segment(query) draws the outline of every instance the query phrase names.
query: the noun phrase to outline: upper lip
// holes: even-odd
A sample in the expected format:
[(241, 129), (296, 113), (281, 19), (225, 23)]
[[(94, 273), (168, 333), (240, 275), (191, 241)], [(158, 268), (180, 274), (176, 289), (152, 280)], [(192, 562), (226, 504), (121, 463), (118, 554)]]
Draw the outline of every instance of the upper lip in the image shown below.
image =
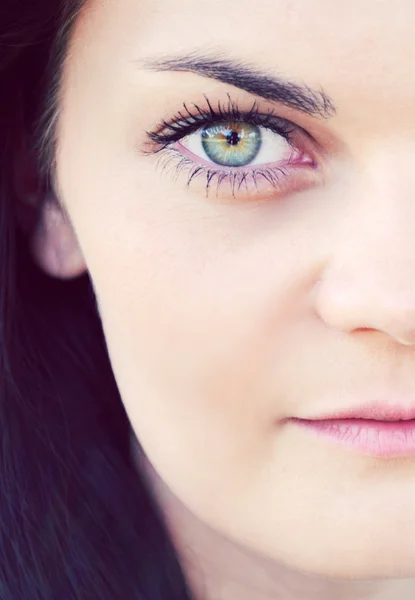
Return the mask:
[(323, 414), (316, 417), (309, 417), (305, 420), (324, 420), (347, 419), (359, 419), (383, 421), (405, 421), (415, 419), (415, 395), (411, 406), (388, 402), (378, 402), (366, 403), (361, 406)]

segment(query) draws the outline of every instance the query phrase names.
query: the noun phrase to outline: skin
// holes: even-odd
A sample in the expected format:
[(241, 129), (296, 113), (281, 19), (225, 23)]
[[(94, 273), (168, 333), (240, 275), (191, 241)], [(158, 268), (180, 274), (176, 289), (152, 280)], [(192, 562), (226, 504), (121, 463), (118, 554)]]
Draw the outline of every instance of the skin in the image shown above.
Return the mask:
[[(414, 236), (415, 84), (413, 31), (415, 4), (410, 0), (340, 0), (334, 3), (329, 0), (257, 0), (255, 6), (238, 1), (196, 0), (89, 0), (77, 23), (64, 75), (57, 156), (59, 197), (71, 220), (65, 223), (62, 210), (43, 211), (41, 226), (31, 235), (34, 259), (53, 277), (72, 278), (88, 270), (93, 282), (115, 376), (133, 428), (132, 449), (138, 438), (144, 453), (137, 452), (137, 467), (148, 474), (198, 600), (343, 599), (409, 600), (415, 593), (415, 458), (385, 459), (362, 455), (307, 434), (283, 418), (312, 416), (360, 405), (365, 400), (402, 393), (415, 397), (415, 240)], [(143, 155), (148, 131), (176, 115), (184, 103), (201, 102), (204, 93), (214, 102), (230, 93), (233, 99), (249, 107), (255, 96), (193, 73), (151, 72), (141, 66), (144, 59), (211, 48), (282, 76), (326, 91), (336, 106), (336, 115), (326, 121), (274, 104), (275, 112), (308, 130), (321, 144), (320, 167), (313, 181), (297, 190), (292, 176), (281, 195), (264, 185), (260, 194), (230, 196), (223, 190), (206, 198), (202, 178), (186, 189), (186, 174), (175, 178), (157, 168), (157, 156)], [(264, 112), (271, 103), (258, 99)]]

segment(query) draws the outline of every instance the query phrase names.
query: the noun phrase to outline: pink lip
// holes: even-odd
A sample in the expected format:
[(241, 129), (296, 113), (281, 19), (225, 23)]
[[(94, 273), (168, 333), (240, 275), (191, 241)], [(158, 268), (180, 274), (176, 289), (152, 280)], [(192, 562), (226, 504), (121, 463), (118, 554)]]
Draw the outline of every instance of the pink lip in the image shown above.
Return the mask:
[(329, 413), (325, 413), (316, 417), (309, 417), (308, 420), (318, 420), (359, 419), (363, 419), (381, 421), (406, 421), (415, 419), (415, 402), (410, 406), (403, 406), (396, 404), (377, 403), (365, 404), (358, 408), (351, 408), (336, 412)]
[(285, 420), (299, 426), (314, 435), (325, 438), (329, 441), (346, 447), (360, 453), (378, 457), (415, 456), (415, 405), (406, 407), (382, 403), (372, 404), (360, 407), (322, 415), (317, 418), (291, 418)]

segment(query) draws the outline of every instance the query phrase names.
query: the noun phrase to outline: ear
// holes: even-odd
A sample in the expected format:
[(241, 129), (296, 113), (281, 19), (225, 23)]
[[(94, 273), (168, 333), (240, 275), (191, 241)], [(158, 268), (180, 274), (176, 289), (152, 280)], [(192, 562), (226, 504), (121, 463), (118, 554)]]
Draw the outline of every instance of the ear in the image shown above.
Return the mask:
[(83, 275), (87, 269), (84, 258), (72, 225), (67, 215), (55, 197), (44, 198), (38, 221), (30, 236), (29, 245), (33, 258), (37, 265), (49, 275), (62, 279), (71, 279)]
[(51, 276), (62, 279), (72, 279), (85, 273), (87, 269), (84, 258), (73, 227), (67, 214), (55, 195), (43, 187), (37, 175), (34, 157), (28, 149), (24, 141), (15, 162), (15, 186), (17, 201), (16, 213), (19, 226), (29, 238), (29, 247), (34, 262), (46, 273)]

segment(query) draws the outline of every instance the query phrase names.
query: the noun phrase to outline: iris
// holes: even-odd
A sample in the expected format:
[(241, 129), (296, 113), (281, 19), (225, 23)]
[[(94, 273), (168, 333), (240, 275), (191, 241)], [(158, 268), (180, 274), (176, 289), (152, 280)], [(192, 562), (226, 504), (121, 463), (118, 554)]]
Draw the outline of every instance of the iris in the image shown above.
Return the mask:
[(260, 128), (253, 124), (241, 122), (223, 122), (219, 123), (211, 124), (203, 128), (201, 135), (203, 148), (207, 156), (215, 163), (219, 165), (231, 167), (238, 167), (245, 166), (251, 163), (258, 154), (261, 147), (262, 139)]

